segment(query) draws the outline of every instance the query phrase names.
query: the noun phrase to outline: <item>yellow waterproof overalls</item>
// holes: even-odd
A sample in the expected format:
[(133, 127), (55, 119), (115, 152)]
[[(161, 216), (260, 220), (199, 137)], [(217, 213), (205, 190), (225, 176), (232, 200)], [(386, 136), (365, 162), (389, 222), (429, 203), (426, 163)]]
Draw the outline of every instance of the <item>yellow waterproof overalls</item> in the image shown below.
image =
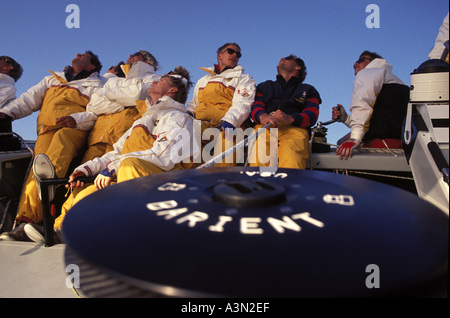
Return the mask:
[[(37, 120), (37, 138), (34, 150), (35, 155), (42, 153), (46, 154), (54, 165), (57, 178), (64, 178), (73, 159), (79, 155), (85, 145), (88, 132), (77, 129), (57, 126), (55, 123), (57, 118), (84, 111), (91, 97), (83, 92), (83, 80), (74, 81), (73, 83), (69, 83), (66, 79), (50, 71), (60, 84), (49, 87), (45, 95)], [(22, 193), (16, 218), (19, 223), (23, 221), (34, 223), (40, 222), (43, 218), (42, 209), (42, 204), (39, 199), (37, 187), (35, 180), (34, 174), (31, 170), (27, 177)], [(92, 87), (86, 89), (92, 91)]]

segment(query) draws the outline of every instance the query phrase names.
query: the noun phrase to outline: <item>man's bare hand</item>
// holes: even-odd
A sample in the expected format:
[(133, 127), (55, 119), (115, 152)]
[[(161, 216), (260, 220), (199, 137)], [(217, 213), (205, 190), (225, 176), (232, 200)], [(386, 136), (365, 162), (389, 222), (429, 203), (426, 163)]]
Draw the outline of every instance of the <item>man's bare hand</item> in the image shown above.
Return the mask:
[(278, 125), (278, 119), (271, 115), (265, 113), (260, 115), (259, 120), (261, 124), (261, 125), (265, 126), (266, 124), (271, 123), (271, 127), (274, 128), (276, 128)]
[(346, 113), (345, 109), (341, 104), (337, 104), (337, 106), (333, 107), (332, 110), (332, 118), (333, 120), (337, 120), (344, 123), (346, 122), (348, 118), (348, 114)]
[(56, 124), (61, 126), (64, 127), (72, 128), (76, 128), (76, 123), (73, 117), (69, 116), (65, 116), (56, 119)]
[(279, 124), (280, 123), (287, 126), (292, 124), (294, 122), (294, 118), (280, 110), (277, 110), (270, 115), (274, 117), (278, 120)]
[(75, 181), (76, 178), (81, 177), (86, 175), (84, 173), (80, 171), (76, 171), (69, 176), (68, 184), (65, 185), (66, 188), (72, 187), (75, 188), (82, 187), (84, 186), (84, 182), (78, 181), (80, 180)]

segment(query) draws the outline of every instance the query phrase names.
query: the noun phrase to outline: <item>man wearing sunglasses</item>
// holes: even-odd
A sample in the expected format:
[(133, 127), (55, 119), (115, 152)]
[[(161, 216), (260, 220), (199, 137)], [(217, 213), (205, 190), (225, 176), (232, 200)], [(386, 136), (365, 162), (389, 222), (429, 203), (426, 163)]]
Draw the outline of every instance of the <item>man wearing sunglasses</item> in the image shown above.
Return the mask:
[[(37, 138), (34, 150), (35, 154), (43, 153), (48, 155), (56, 169), (57, 177), (64, 177), (71, 162), (81, 151), (86, 139), (87, 132), (64, 127), (57, 122), (57, 118), (85, 110), (92, 94), (101, 87), (102, 83), (98, 75), (102, 67), (98, 57), (90, 51), (83, 53), (77, 54), (70, 65), (65, 67), (62, 72), (50, 71), (51, 75), (47, 76), (37, 84), (20, 95), (20, 97), (9, 102), (0, 109), (0, 118), (9, 117), (13, 119), (19, 119), (27, 116), (39, 110), (37, 121)], [(25, 182), (16, 219), (16, 223), (20, 225), (8, 233), (2, 233), (1, 239), (26, 239), (23, 230), (25, 223), (30, 222), (39, 223), (42, 219), (42, 206), (39, 197), (34, 173), (30, 172)]]
[(347, 159), (352, 156), (353, 151), (361, 146), (373, 147), (379, 139), (389, 147), (396, 147), (396, 144), (400, 144), (402, 126), (404, 121), (409, 100), (409, 87), (402, 82), (399, 78), (392, 73), (392, 66), (376, 52), (364, 51), (354, 65), (355, 78), (350, 106), (351, 116), (347, 115), (343, 106), (339, 103), (332, 111), (332, 118), (344, 123), (351, 129), (350, 134), (344, 137), (337, 144), (341, 144), (336, 153), (341, 158)]
[[(256, 86), (256, 81), (249, 75), (244, 73), (243, 67), (237, 64), (242, 55), (239, 45), (235, 43), (226, 43), (217, 50), (217, 63), (214, 67), (200, 68), (208, 73), (198, 81), (195, 86), (193, 99), (187, 103), (187, 109), (196, 119), (201, 121), (202, 125), (202, 136), (206, 128), (218, 128), (225, 131), (225, 136), (232, 135), (231, 131), (241, 126), (248, 117), (251, 105), (254, 99)], [(221, 146), (215, 147), (216, 152), (220, 153), (233, 146), (233, 141), (223, 136), (223, 134), (216, 134), (217, 139), (215, 144)], [(216, 167), (231, 166), (236, 165), (236, 160), (233, 155), (233, 158), (226, 158), (223, 162), (216, 164)], [(213, 140), (212, 139), (203, 140), (202, 145), (204, 146)]]
[[(269, 123), (271, 129), (267, 129), (265, 134), (259, 136), (250, 158), (250, 166), (266, 166), (273, 165), (273, 160), (264, 163), (264, 153), (271, 145), (270, 139), (276, 139), (273, 128), (277, 128), (277, 133), (278, 159), (278, 167), (287, 168), (304, 169), (309, 156), (309, 129), (317, 122), (321, 100), (319, 93), (313, 86), (304, 83), (306, 76), (306, 67), (303, 60), (292, 54), (278, 61), (277, 69), (278, 73), (275, 81), (269, 80), (258, 84), (255, 100), (251, 109), (251, 117), (257, 124), (254, 128), (257, 130)], [(270, 154), (277, 153), (272, 148)], [(258, 147), (265, 143), (265, 147)]]

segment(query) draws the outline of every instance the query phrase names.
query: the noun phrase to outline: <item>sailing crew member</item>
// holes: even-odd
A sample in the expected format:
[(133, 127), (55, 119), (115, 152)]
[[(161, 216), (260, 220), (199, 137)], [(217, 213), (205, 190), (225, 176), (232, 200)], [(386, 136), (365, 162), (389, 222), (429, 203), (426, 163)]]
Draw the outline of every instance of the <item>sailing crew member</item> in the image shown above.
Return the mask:
[[(49, 157), (56, 170), (56, 177), (64, 178), (72, 160), (79, 154), (86, 142), (87, 131), (64, 127), (58, 122), (58, 118), (71, 114), (84, 111), (93, 93), (101, 87), (102, 83), (98, 75), (102, 67), (98, 57), (89, 50), (82, 54), (77, 54), (70, 66), (66, 66), (62, 72), (54, 72), (50, 71), (51, 75), (45, 77), (42, 81), (25, 92), (18, 98), (5, 105), (0, 111), (0, 116), (8, 116), (15, 120), (29, 115), (39, 110), (37, 121), (37, 139), (34, 150), (35, 155), (42, 153)], [(36, 181), (34, 177), (34, 173), (30, 171), (26, 180), (22, 193), (16, 218), (16, 226), (12, 231), (2, 234), (1, 238), (11, 240), (28, 240), (23, 230), (25, 223), (37, 223), (43, 220), (42, 206), (38, 193)]]
[(355, 78), (353, 85), (353, 91), (350, 106), (350, 115), (347, 114), (343, 106), (339, 103), (332, 111), (332, 118), (336, 119), (351, 128), (351, 133), (341, 139), (342, 143), (335, 153), (341, 158), (347, 159), (352, 156), (353, 150), (358, 148), (363, 143), (367, 144), (376, 139), (382, 139), (390, 142), (393, 139), (401, 139), (401, 130), (406, 114), (410, 89), (396, 76), (392, 72), (392, 66), (388, 62), (375, 52), (364, 51), (359, 58), (354, 64)]
[[(240, 46), (236, 43), (226, 43), (217, 50), (217, 63), (214, 67), (200, 68), (208, 73), (198, 81), (195, 86), (193, 99), (187, 103), (187, 109), (196, 119), (201, 121), (201, 128), (202, 136), (206, 128), (217, 128), (226, 133), (221, 133), (215, 136), (216, 140), (215, 154), (220, 153), (233, 146), (233, 142), (232, 138), (225, 138), (233, 134), (234, 129), (242, 126), (250, 112), (250, 108), (255, 96), (256, 82), (250, 75), (244, 73), (244, 68), (238, 62), (242, 55)], [(230, 155), (221, 162), (215, 165), (217, 167), (232, 166), (236, 166), (236, 159), (234, 155)], [(202, 145), (204, 146), (210, 142), (214, 142), (213, 138), (203, 140)]]
[[(255, 131), (270, 123), (270, 128), (278, 128), (277, 132), (278, 136), (277, 151), (271, 148), (271, 154), (278, 153), (277, 158), (266, 161), (261, 159), (265, 156), (266, 149), (270, 149), (270, 139), (274, 132), (267, 129), (265, 134), (260, 135), (251, 153), (250, 166), (271, 166), (278, 161), (278, 167), (283, 168), (305, 169), (309, 154), (309, 130), (317, 121), (319, 114), (319, 107), (321, 100), (319, 93), (313, 86), (304, 83), (307, 73), (304, 61), (292, 54), (280, 60), (277, 66), (277, 75), (276, 80), (269, 80), (258, 84), (255, 100), (251, 109), (251, 118), (257, 123)], [(263, 144), (260, 139), (265, 140)]]

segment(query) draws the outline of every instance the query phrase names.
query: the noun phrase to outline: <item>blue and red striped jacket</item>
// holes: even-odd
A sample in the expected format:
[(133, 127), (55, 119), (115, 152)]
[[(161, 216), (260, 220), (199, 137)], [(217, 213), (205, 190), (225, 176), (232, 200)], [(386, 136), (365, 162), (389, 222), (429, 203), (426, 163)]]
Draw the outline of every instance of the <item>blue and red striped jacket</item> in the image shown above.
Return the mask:
[(303, 128), (309, 128), (316, 124), (319, 114), (319, 106), (322, 102), (318, 91), (311, 85), (302, 83), (299, 77), (292, 77), (287, 83), (282, 76), (278, 75), (276, 81), (269, 80), (258, 84), (254, 103), (252, 104), (251, 113), (251, 119), (259, 124), (259, 116), (263, 113), (269, 114), (279, 109), (293, 117), (294, 121), (292, 125)]

